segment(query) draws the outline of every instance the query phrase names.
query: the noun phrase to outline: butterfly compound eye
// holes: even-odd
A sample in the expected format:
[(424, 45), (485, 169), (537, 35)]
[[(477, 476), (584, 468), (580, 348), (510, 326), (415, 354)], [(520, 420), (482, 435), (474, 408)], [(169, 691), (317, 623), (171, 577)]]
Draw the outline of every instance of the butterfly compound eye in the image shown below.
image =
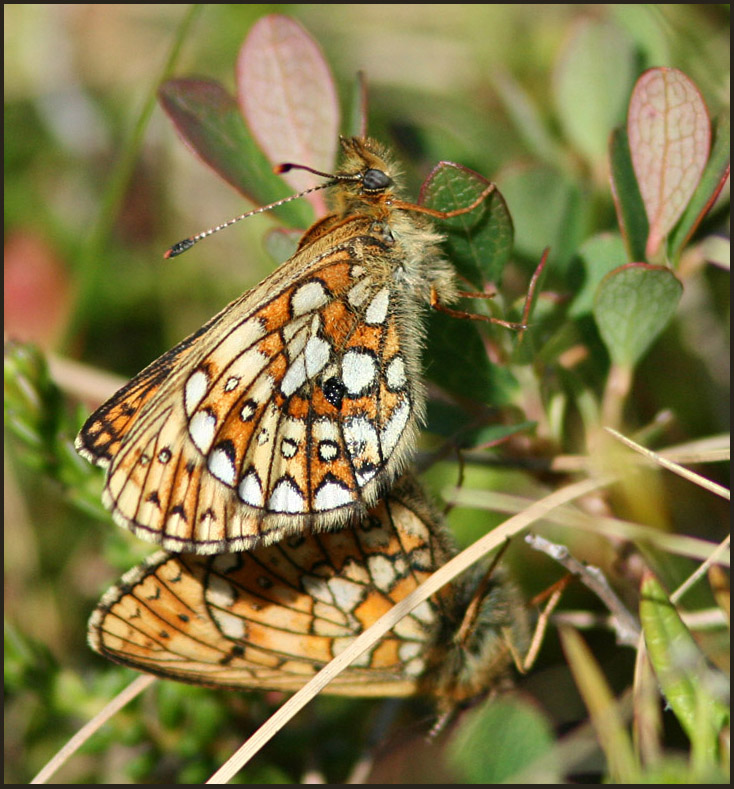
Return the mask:
[(369, 192), (374, 191), (381, 191), (393, 184), (392, 179), (383, 171), (371, 168), (365, 171), (362, 180), (364, 190)]

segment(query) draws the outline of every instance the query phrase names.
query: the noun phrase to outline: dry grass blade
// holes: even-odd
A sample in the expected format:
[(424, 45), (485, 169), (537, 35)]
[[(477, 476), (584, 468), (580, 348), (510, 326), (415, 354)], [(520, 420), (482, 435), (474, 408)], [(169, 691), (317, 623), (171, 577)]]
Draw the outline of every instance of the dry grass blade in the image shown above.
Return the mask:
[(686, 592), (706, 574), (711, 566), (716, 563), (723, 564), (730, 547), (730, 537), (728, 534), (713, 553), (690, 575), (688, 579), (671, 594), (670, 598), (672, 603), (677, 603)]
[(730, 501), (730, 493), (726, 488), (711, 481), (700, 475), (685, 468), (679, 464), (664, 457), (638, 444), (612, 428), (608, 427), (604, 429), (618, 440), (630, 448), (648, 458), (655, 463), (704, 488)]

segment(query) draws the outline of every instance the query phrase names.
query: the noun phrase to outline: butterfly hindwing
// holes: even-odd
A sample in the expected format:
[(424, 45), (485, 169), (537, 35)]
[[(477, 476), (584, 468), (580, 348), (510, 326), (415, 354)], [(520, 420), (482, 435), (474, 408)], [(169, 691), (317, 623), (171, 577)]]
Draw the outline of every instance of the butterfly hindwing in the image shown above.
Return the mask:
[[(90, 642), (95, 650), (115, 661), (171, 679), (219, 687), (296, 690), (398, 601), (416, 588), (449, 555), (445, 535), (426, 520), (421, 504), (415, 505), (405, 488), (376, 505), (355, 529), (287, 537), (280, 543), (243, 552), (210, 556), (158, 553), (130, 572), (105, 595), (90, 621)], [(441, 611), (438, 601), (429, 601), (419, 607), (329, 686), (329, 692), (350, 695), (404, 695), (415, 692)]]

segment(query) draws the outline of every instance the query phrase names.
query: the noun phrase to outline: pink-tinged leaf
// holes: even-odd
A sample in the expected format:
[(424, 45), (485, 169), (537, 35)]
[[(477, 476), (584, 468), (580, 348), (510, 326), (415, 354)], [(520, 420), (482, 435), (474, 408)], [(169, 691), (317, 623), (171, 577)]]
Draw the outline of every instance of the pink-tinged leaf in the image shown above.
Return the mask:
[[(317, 44), (299, 24), (284, 15), (269, 15), (256, 22), (240, 50), (237, 63), (238, 100), (244, 116), (259, 145), (273, 164), (292, 162), (328, 172), (333, 172), (339, 128), (339, 105), (333, 78), (322, 53)], [(319, 183), (321, 179), (305, 171), (293, 170), (284, 177), (293, 188), (300, 191)], [(316, 212), (323, 213), (323, 195), (318, 193), (310, 196)]]
[(649, 225), (646, 253), (648, 261), (659, 256), (662, 243), (685, 209), (698, 184), (708, 158), (711, 138), (710, 123), (705, 103), (693, 82), (680, 71), (667, 68), (655, 68), (647, 71), (640, 77), (633, 90), (628, 113), (628, 135), (633, 166), (645, 207)]

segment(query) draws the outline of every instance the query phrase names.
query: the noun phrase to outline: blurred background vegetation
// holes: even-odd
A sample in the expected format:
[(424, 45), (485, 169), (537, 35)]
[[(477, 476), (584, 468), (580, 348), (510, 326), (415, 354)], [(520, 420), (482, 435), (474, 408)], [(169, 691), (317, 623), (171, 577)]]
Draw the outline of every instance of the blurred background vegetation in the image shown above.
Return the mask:
[[(163, 263), (161, 255), (174, 241), (246, 211), (242, 198), (191, 154), (153, 98), (163, 78), (196, 76), (219, 80), (234, 94), (234, 65), (240, 45), (254, 22), (267, 13), (286, 14), (299, 21), (323, 47), (348, 119), (357, 70), (366, 73), (369, 91), (369, 133), (393, 148), (406, 170), (407, 195), (416, 196), (423, 179), (438, 160), (461, 162), (499, 183), (515, 226), (515, 248), (502, 283), (503, 304), (519, 303), (545, 247), (551, 247), (532, 358), (512, 358), (521, 390), (514, 421), (533, 420), (538, 428), (511, 449), (527, 459), (582, 455), (587, 449), (583, 415), (608, 384), (609, 358), (586, 308), (571, 316), (565, 309), (584, 285), (584, 242), (618, 230), (609, 184), (608, 139), (623, 121), (636, 77), (651, 66), (675, 66), (697, 83), (712, 116), (729, 113), (729, 6), (716, 4), (618, 5), (394, 4), (160, 5), (7, 4), (5, 20), (5, 340), (33, 343), (53, 360), (76, 360), (127, 379), (274, 268), (262, 241), (273, 217), (255, 217), (201, 244), (194, 253)], [(27, 423), (16, 423), (5, 461), (6, 783), (26, 783), (57, 749), (134, 675), (95, 656), (85, 645), (86, 620), (101, 594), (125, 570), (153, 551), (112, 524), (99, 503), (101, 476), (72, 454), (68, 441), (109, 384), (51, 365), (62, 395), (30, 352), (13, 345), (5, 402), (25, 402)], [(602, 752), (582, 723), (589, 717), (552, 631), (533, 672), (518, 682), (522, 706), (502, 711), (501, 725), (482, 729), (475, 719), (434, 745), (424, 743), (432, 709), (419, 700), (401, 706), (388, 726), (381, 703), (320, 698), (279, 735), (237, 779), (246, 782), (299, 782), (308, 774), (343, 782), (371, 742), (380, 742), (371, 782), (494, 782), (514, 773), (512, 765), (487, 766), (487, 749), (510, 753), (519, 738), (534, 739), (519, 762), (551, 736), (561, 744), (547, 777), (593, 781), (609, 774)], [(661, 447), (729, 431), (728, 183), (675, 271), (685, 288), (675, 318), (636, 367), (619, 428), (629, 433), (659, 422), (649, 441)], [(275, 695), (230, 694), (161, 683), (117, 716), (57, 777), (63, 783), (202, 782), (282, 701)], [(633, 493), (593, 501), (601, 513), (717, 542), (728, 532), (726, 503), (664, 472), (649, 473)], [(556, 527), (543, 533), (568, 545), (576, 557), (603, 568), (633, 611), (637, 593), (629, 559), (641, 546)], [(502, 446), (486, 461), (467, 465), (464, 486), (538, 498), (567, 480), (547, 465), (538, 474), (505, 463)], [(585, 634), (614, 693), (629, 689), (636, 654), (601, 628)], [(562, 575), (562, 569), (517, 543), (507, 558), (529, 599)], [(505, 518), (504, 513), (456, 507), (448, 520), (464, 545)], [(644, 557), (672, 590), (697, 567), (692, 559), (647, 551)], [(689, 745), (674, 715), (664, 713), (659, 738), (679, 778)], [(436, 498), (460, 478), (455, 452), (430, 467), (423, 479)], [(710, 659), (726, 670), (725, 629), (696, 634)], [(603, 612), (599, 602), (578, 585), (564, 596), (565, 609)], [(715, 603), (705, 581), (685, 600), (691, 610), (710, 609)], [(572, 730), (579, 738), (570, 761), (560, 738)], [(721, 464), (702, 467), (704, 475), (724, 482), (727, 474)], [(495, 328), (484, 334), (491, 353)]]

